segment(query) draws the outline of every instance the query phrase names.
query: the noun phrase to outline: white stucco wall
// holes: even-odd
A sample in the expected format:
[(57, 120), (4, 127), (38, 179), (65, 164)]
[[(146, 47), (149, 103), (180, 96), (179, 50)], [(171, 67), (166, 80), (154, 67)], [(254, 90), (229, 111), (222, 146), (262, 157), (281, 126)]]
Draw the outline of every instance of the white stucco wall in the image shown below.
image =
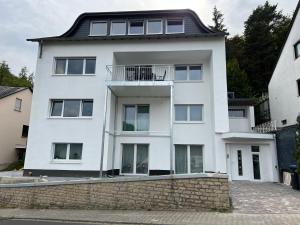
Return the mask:
[(229, 117), (229, 120), (230, 132), (253, 132), (252, 129), (253, 126), (254, 128), (254, 111), (252, 106), (242, 106), (238, 107), (236, 106), (234, 107), (232, 106), (228, 108), (235, 109), (244, 109), (246, 112), (246, 116), (244, 117)]
[[(300, 98), (298, 93), (297, 82), (296, 82), (300, 77), (300, 58), (295, 59), (294, 46), (295, 43), (300, 40), (300, 14), (299, 12), (295, 19), (293, 26), (284, 47), (279, 60), (275, 69), (273, 73), (272, 78), (269, 84), (269, 94), (270, 108), (271, 116), (272, 120), (277, 120), (277, 127), (286, 126), (292, 125), (296, 123), (296, 119), (300, 111)], [(287, 124), (284, 125), (280, 122), (283, 120), (287, 120)]]

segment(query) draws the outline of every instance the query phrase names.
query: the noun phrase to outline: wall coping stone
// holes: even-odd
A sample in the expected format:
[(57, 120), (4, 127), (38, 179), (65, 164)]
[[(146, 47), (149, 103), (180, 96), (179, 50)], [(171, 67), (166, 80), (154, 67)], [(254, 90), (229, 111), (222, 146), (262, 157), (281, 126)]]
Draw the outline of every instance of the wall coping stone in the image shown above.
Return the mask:
[(208, 173), (204, 174), (200, 174), (178, 175), (172, 175), (150, 176), (134, 176), (129, 177), (129, 176), (124, 177), (104, 178), (90, 178), (89, 180), (85, 180), (55, 181), (28, 183), (5, 184), (0, 184), (0, 188), (20, 188), (31, 187), (50, 186), (67, 185), (86, 184), (103, 183), (126, 182), (152, 181), (161, 180), (171, 180), (178, 179), (176, 180), (185, 179), (193, 179), (197, 178), (202, 179), (208, 178), (221, 179), (228, 179), (228, 175), (226, 174), (214, 173)]

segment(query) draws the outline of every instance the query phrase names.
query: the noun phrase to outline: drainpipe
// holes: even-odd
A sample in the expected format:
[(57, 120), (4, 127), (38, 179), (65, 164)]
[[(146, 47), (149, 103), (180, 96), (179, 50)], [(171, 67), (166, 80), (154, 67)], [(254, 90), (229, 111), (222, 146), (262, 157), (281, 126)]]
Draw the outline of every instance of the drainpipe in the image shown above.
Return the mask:
[(174, 147), (173, 142), (173, 87), (174, 89), (173, 84), (170, 86), (170, 175), (172, 175), (174, 171), (173, 164), (173, 160), (174, 156), (173, 151)]
[(113, 139), (113, 145), (112, 160), (112, 176), (116, 175), (114, 173), (115, 154), (116, 138), (116, 134), (115, 134), (117, 127), (117, 117), (118, 103), (118, 99), (117, 95), (114, 94), (115, 98), (115, 107), (114, 122), (114, 128), (113, 135), (114, 133), (113, 137), (114, 141)]
[(105, 134), (106, 122), (107, 106), (108, 89), (108, 87), (106, 87), (105, 97), (104, 110), (103, 120), (102, 135), (101, 152), (100, 166), (100, 170), (99, 177), (102, 177), (103, 175), (103, 164), (104, 152)]

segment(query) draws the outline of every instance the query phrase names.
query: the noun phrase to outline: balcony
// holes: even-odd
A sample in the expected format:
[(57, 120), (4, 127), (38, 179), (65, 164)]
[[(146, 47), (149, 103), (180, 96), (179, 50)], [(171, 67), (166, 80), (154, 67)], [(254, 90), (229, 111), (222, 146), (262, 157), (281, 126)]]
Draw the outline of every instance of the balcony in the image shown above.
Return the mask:
[(174, 65), (151, 64), (153, 65), (107, 65), (107, 72), (106, 84), (116, 95), (123, 96), (170, 96), (170, 86), (173, 84), (175, 69)]
[(259, 133), (271, 133), (277, 131), (276, 121), (270, 121), (266, 122), (262, 124), (258, 125), (253, 128), (253, 131)]

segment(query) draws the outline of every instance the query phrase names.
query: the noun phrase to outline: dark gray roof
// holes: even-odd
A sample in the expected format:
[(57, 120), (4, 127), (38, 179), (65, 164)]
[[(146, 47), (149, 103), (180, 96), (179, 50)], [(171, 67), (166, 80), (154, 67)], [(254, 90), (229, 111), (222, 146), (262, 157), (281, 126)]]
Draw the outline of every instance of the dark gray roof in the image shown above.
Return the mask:
[(231, 99), (228, 99), (228, 105), (231, 106), (251, 106), (255, 105), (255, 99), (249, 98), (235, 98)]
[(14, 87), (4, 86), (0, 86), (0, 99), (1, 99), (8, 96), (24, 90), (28, 89), (30, 88), (22, 87)]
[[(102, 12), (84, 13), (79, 16), (75, 21), (71, 28), (63, 34), (59, 36), (37, 38), (31, 39), (26, 39), (29, 41), (75, 41), (98, 40), (121, 40), (144, 39), (159, 39), (182, 38), (212, 37), (223, 37), (227, 34), (223, 32), (218, 32), (211, 30), (203, 24), (199, 17), (194, 11), (187, 9), (181, 9), (177, 10), (161, 10), (139, 11), (132, 11), (110, 12)], [(113, 36), (109, 35), (103, 36), (89, 36), (90, 22), (94, 20), (107, 20), (105, 21), (115, 20), (148, 19), (146, 18), (183, 18), (185, 22), (185, 32), (180, 34), (167, 34), (145, 35), (129, 35)], [(108, 26), (108, 31), (110, 30)]]

